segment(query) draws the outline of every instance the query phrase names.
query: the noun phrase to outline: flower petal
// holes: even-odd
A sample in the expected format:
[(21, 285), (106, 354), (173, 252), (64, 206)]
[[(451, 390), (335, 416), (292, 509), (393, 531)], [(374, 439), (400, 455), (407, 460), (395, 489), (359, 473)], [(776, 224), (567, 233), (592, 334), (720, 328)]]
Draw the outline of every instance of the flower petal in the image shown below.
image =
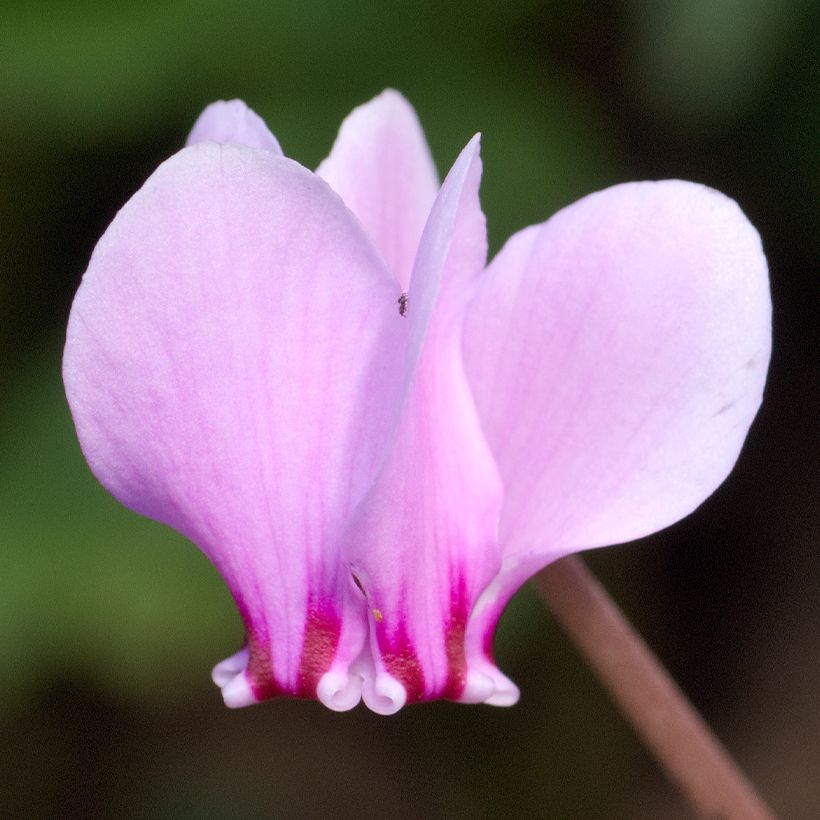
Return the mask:
[(393, 90), (387, 90), (368, 103), (357, 108), (345, 119), (329, 156), (322, 162), (317, 171), (344, 200), (368, 232), (404, 291), (406, 291), (421, 234), (438, 190), (438, 179), (428, 146), (414, 110), (401, 94)]
[(243, 705), (281, 692), (320, 697), (332, 708), (350, 708), (358, 699), (359, 678), (347, 672), (367, 637), (363, 605), (349, 589), (349, 572), (342, 568), (338, 540), (343, 524), (374, 479), (401, 404), (408, 327), (397, 311), (398, 288), (355, 219), (323, 181), (296, 163), (268, 152), (206, 142), (183, 150), (161, 166), (117, 216), (96, 248), (72, 308), (64, 359), (64, 378), (81, 445), (96, 476), (119, 500), (136, 511), (173, 526), (196, 543), (214, 562), (235, 596), (247, 628), (248, 649), (214, 669), (228, 705)]
[(760, 403), (770, 352), (770, 302), (766, 263), (756, 231), (732, 200), (704, 186), (678, 181), (623, 184), (584, 198), (542, 225), (531, 227), (512, 237), (488, 269), (465, 325), (465, 361), (482, 423), (504, 480), (505, 502), (500, 534), (506, 555), (542, 553), (544, 561), (572, 551), (630, 540), (663, 528), (691, 512), (722, 483), (733, 466)]
[(410, 287), (407, 319), (411, 322), (409, 395), (394, 447), (378, 479), (356, 515), (344, 544), (360, 594), (366, 600), (370, 615), (372, 666), (364, 672), (364, 700), (374, 712), (394, 712), (406, 702), (442, 697), (466, 701), (482, 701), (493, 696), (493, 679), (475, 670), (464, 652), (464, 634), (473, 604), (498, 570), (501, 555), (495, 538), (503, 493), (493, 460), (483, 438), (461, 360), (461, 328), (471, 286), (483, 268), (486, 252), (485, 226), (478, 199), (481, 166), (476, 137), (462, 153), (444, 183), (424, 232)]
[(236, 99), (229, 101), (217, 101), (206, 107), (195, 123), (185, 144), (190, 146), (203, 141), (214, 141), (220, 143), (232, 143), (271, 151), (280, 156), (283, 155), (280, 145), (261, 118), (241, 100)]
[[(757, 233), (734, 202), (709, 188), (680, 181), (621, 185), (584, 198), (546, 222), (513, 236), (490, 266), (468, 313), (464, 338), (465, 364), (483, 426), (504, 481), (505, 501), (499, 533), (504, 556), (501, 572), (478, 601), (467, 631), (467, 652), (477, 657), (482, 649), (491, 667), (493, 631), (501, 611), (517, 588), (542, 567), (572, 551), (635, 539), (671, 524), (695, 509), (721, 483), (733, 466), (761, 400), (770, 351), (770, 302), (766, 263)], [(498, 682), (496, 699), (516, 693)]]

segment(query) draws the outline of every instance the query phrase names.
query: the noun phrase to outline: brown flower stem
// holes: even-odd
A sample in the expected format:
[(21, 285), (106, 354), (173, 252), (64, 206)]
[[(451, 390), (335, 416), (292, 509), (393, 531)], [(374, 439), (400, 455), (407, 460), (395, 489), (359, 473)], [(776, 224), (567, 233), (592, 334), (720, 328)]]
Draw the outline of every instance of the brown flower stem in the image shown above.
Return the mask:
[(556, 617), (609, 691), (621, 710), (671, 779), (680, 789), (701, 817), (732, 820), (772, 820), (773, 815), (680, 689), (600, 584), (579, 558), (569, 555), (536, 575), (534, 582)]

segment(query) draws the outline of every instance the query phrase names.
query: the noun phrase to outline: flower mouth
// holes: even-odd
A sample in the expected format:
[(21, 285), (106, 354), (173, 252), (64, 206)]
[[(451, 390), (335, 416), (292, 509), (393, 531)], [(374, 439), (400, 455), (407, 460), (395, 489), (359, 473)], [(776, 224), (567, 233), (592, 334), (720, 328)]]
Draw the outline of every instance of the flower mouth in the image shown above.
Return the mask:
[[(229, 708), (239, 708), (280, 696), (292, 696), (316, 699), (333, 711), (349, 711), (362, 702), (375, 714), (394, 715), (407, 704), (442, 698), (455, 702), (509, 706), (517, 702), (520, 691), (477, 646), (483, 646), (482, 640), (475, 644), (460, 628), (450, 638), (450, 645), (457, 636), (459, 643), (455, 668), (448, 668), (445, 680), (425, 679), (416, 654), (410, 643), (405, 644), (401, 653), (385, 651), (384, 635), (380, 640), (378, 633), (384, 626), (377, 619), (370, 619), (369, 629), (366, 624), (366, 607), (360, 607), (353, 624), (341, 625), (339, 634), (358, 636), (351, 640), (340, 639), (335, 657), (327, 659), (328, 667), (314, 669), (315, 686), (311, 686), (303, 672), (289, 685), (275, 678), (269, 637), (250, 629), (245, 647), (212, 668), (212, 680), (221, 689), (224, 702)], [(352, 661), (345, 660), (352, 652), (356, 654)], [(488, 624), (483, 621), (479, 626), (482, 631)], [(406, 641), (407, 635), (397, 638)]]
[[(383, 715), (395, 714), (407, 703), (407, 692), (403, 684), (387, 672), (377, 672), (367, 646), (358, 659), (346, 670), (340, 667), (330, 669), (320, 679), (315, 692), (316, 698), (328, 708), (334, 711), (342, 712), (351, 710), (363, 700), (368, 708), (375, 713)], [(251, 653), (246, 647), (215, 666), (212, 672), (212, 680), (221, 689), (224, 702), (230, 708), (239, 708), (260, 702), (248, 678), (247, 671)]]

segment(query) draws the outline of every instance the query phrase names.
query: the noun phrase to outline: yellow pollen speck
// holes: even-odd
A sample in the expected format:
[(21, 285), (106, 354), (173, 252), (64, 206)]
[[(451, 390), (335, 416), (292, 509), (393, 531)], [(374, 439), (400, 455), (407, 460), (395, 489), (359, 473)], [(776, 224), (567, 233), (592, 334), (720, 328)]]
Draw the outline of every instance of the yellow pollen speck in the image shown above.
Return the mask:
[(383, 620), (383, 616), (380, 610), (378, 609), (373, 609), (372, 612), (376, 622), (380, 622)]

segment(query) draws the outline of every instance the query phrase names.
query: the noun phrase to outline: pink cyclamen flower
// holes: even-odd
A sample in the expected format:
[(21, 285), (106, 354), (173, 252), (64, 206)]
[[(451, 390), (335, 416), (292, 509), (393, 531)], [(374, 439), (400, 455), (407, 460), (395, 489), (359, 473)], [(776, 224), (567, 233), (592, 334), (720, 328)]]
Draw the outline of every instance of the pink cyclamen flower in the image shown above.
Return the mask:
[(387, 91), (346, 118), (330, 155), (314, 173), (286, 157), (264, 123), (240, 101), (214, 103), (200, 116), (185, 148), (161, 165), (119, 213), (97, 245), (72, 307), (64, 360), (64, 381), (82, 448), (95, 475), (122, 503), (183, 533), (200, 547), (226, 579), (246, 626), (246, 646), (212, 672), (228, 706), (242, 706), (282, 694), (316, 698), (337, 711), (363, 701), (376, 712), (393, 713), (406, 703), (438, 698), (505, 705), (516, 702), (519, 690), (493, 664), (491, 648), (495, 625), (510, 595), (534, 572), (569, 552), (636, 539), (683, 518), (714, 491), (732, 468), (761, 399), (770, 348), (770, 304), (766, 264), (758, 235), (734, 202), (705, 186), (679, 181), (628, 183), (588, 196), (546, 221), (515, 234), (487, 268), (485, 222), (478, 196), (481, 167), (478, 136), (469, 142), (440, 186), (415, 112), (397, 92)]

